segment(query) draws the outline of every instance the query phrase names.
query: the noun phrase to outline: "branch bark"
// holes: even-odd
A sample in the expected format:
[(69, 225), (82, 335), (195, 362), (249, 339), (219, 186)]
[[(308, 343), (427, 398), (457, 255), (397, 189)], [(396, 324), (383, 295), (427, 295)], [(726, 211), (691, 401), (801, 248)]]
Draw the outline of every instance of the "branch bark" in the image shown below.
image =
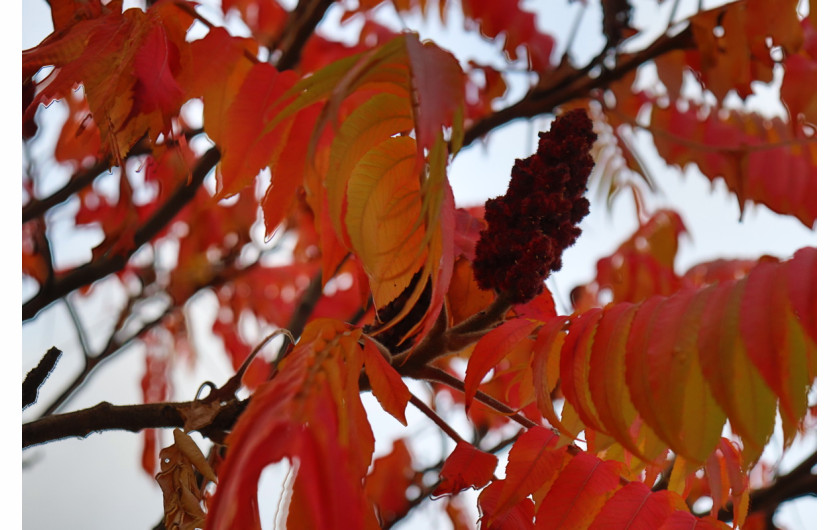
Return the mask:
[[(749, 510), (750, 514), (765, 513), (768, 519), (772, 522), (772, 518), (780, 505), (785, 502), (809, 495), (817, 496), (817, 475), (811, 471), (817, 463), (817, 452), (815, 452), (790, 472), (777, 478), (770, 486), (755, 490), (750, 493), (750, 505)], [(732, 503), (730, 502), (726, 507), (720, 510), (717, 516), (719, 520), (726, 522), (732, 521), (734, 516)]]
[(275, 48), (282, 52), (276, 66), (278, 71), (286, 70), (294, 67), (300, 60), (302, 50), (305, 44), (314, 32), (317, 25), (323, 17), (326, 11), (333, 2), (329, 0), (317, 0), (305, 2), (298, 2)]
[(54, 282), (42, 288), (38, 294), (23, 304), (22, 310), (23, 322), (32, 319), (42, 310), (60, 298), (79, 288), (92, 283), (122, 269), (134, 253), (168, 224), (187, 203), (192, 199), (203, 182), (204, 178), (220, 159), (220, 153), (217, 148), (212, 148), (203, 155), (194, 168), (190, 181), (180, 186), (158, 211), (153, 214), (144, 225), (135, 232), (133, 250), (123, 255), (106, 255), (99, 259), (86, 264), (56, 277)]
[[(73, 437), (84, 438), (95, 432), (110, 430), (121, 430), (135, 432), (148, 428), (184, 427), (185, 422), (184, 417), (195, 402), (171, 402), (137, 405), (119, 406), (103, 402), (93, 407), (68, 413), (49, 416), (23, 425), (22, 430), (22, 445), (23, 449), (36, 445)], [(210, 424), (199, 430), (202, 435), (218, 442), (222, 442), (226, 433), (230, 430), (239, 416), (247, 406), (248, 400), (236, 400), (223, 405), (218, 414)]]
[(477, 121), (465, 131), (463, 146), (468, 145), (498, 127), (519, 118), (529, 118), (542, 114), (551, 112), (554, 108), (578, 98), (586, 96), (591, 90), (607, 88), (611, 82), (618, 80), (645, 62), (654, 59), (674, 50), (690, 48), (694, 45), (690, 27), (673, 36), (663, 35), (648, 47), (634, 54), (622, 54), (617, 57), (617, 65), (611, 69), (604, 68), (596, 78), (587, 74), (592, 70), (586, 68), (574, 71), (574, 75), (562, 78), (545, 86), (537, 85), (519, 101), (510, 106), (493, 113)]

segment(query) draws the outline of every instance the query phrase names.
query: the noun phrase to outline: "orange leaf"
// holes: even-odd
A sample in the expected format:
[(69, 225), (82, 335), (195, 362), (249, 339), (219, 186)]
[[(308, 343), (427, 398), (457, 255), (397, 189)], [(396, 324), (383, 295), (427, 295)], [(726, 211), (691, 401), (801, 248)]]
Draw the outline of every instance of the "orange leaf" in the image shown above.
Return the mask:
[(738, 526), (742, 526), (746, 518), (749, 501), (749, 473), (744, 471), (741, 456), (741, 451), (728, 440), (722, 437), (717, 450), (711, 454), (705, 464), (704, 471), (708, 482), (713, 504), (711, 515), (716, 516), (720, 509), (726, 506), (731, 499), (734, 512), (734, 521)]
[(275, 377), (258, 388), (250, 398), (250, 404), (240, 417), (227, 439), (228, 451), (219, 471), (219, 485), (209, 504), (207, 528), (211, 530), (222, 528), (259, 529), (257, 510), (257, 483), (263, 468), (268, 464), (287, 458), (295, 462), (299, 470), (294, 482), (287, 527), (293, 529), (363, 528), (374, 515), (359, 485), (369, 468), (373, 447), (373, 438), (359, 395), (358, 381), (363, 356), (358, 341), (361, 333), (338, 321), (321, 319), (308, 323), (294, 349), (282, 362)]
[(365, 367), (371, 386), (372, 392), (384, 409), (401, 423), (406, 426), (405, 409), (411, 396), (410, 392), (398, 373), (385, 359), (380, 351), (369, 341), (365, 341), (363, 350)]
[(794, 216), (807, 226), (812, 228), (817, 217), (816, 198), (816, 133), (808, 137), (797, 124), (785, 122), (778, 118), (768, 120), (759, 114), (732, 110), (723, 111), (716, 107), (702, 108), (690, 102), (686, 111), (674, 103), (665, 109), (654, 105), (650, 120), (650, 127), (658, 152), (669, 163), (684, 167), (693, 162), (710, 181), (721, 176), (730, 190), (737, 195), (742, 211), (747, 200), (763, 204), (775, 212)]
[[(564, 430), (561, 426), (555, 410), (551, 395), (557, 385), (559, 377), (559, 362), (561, 350), (564, 343), (565, 336), (563, 332), (568, 322), (568, 317), (558, 317), (547, 322), (539, 331), (534, 348), (534, 352), (532, 361), (534, 389), (538, 408), (541, 414), (548, 420), (551, 425), (562, 432)], [(572, 438), (576, 433), (563, 433)]]
[(364, 264), (370, 277), (372, 294), (377, 307), (381, 307), (390, 302), (405, 290), (425, 259), (425, 250), (422, 244), (425, 234), (423, 227), (418, 221), (421, 217), (420, 189), (414, 163), (416, 150), (415, 141), (408, 136), (388, 139), (364, 155), (350, 175), (347, 190), (347, 209), (345, 224), (354, 249)]
[(471, 261), (460, 257), (454, 264), (452, 280), (447, 295), (447, 307), (454, 326), (465, 319), (487, 307), (494, 300), (494, 292), (486, 290), (481, 290), (476, 283), (472, 270)]

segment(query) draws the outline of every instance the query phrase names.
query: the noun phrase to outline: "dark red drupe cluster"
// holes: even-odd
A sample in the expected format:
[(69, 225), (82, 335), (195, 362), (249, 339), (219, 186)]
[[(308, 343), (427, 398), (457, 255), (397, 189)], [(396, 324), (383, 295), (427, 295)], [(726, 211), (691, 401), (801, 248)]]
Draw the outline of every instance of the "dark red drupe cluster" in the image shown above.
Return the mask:
[(594, 164), (590, 151), (596, 138), (591, 121), (584, 110), (578, 109), (561, 115), (553, 122), (548, 132), (541, 132), (537, 153), (524, 160), (517, 159), (514, 164), (507, 193), (503, 196), (488, 200), (485, 205), (485, 219), (489, 227), (482, 231), (476, 247), (476, 257), (473, 264), (476, 280), (481, 288), (506, 292), (514, 303), (524, 303), (539, 294), (549, 273), (560, 269), (562, 252), (574, 243), (581, 232), (577, 225), (589, 211), (589, 201), (583, 197), (588, 179)]

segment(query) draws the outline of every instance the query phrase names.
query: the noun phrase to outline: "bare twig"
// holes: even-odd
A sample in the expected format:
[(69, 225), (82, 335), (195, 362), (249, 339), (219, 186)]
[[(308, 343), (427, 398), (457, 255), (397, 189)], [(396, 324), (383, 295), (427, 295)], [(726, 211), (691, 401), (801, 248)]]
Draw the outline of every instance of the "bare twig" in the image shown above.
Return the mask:
[(23, 382), (22, 389), (22, 405), (24, 409), (36, 401), (38, 390), (48, 377), (56, 365), (62, 352), (55, 347), (51, 347), (40, 361), (37, 366), (30, 371)]
[[(585, 96), (594, 89), (607, 87), (610, 83), (619, 79), (642, 64), (674, 50), (688, 48), (694, 45), (690, 27), (673, 36), (663, 35), (647, 48), (639, 52), (631, 54), (621, 54), (616, 57), (617, 65), (613, 69), (602, 68), (601, 74), (593, 78), (588, 75), (589, 67), (577, 71), (572, 77), (560, 79), (545, 86), (538, 85), (521, 100), (505, 108), (484, 117), (472, 124), (465, 132), (463, 145), (466, 146), (496, 128), (518, 118), (530, 118), (540, 114), (552, 112), (554, 108), (573, 100)], [(599, 63), (591, 66), (603, 66)]]
[(91, 357), (86, 357), (84, 366), (82, 370), (77, 376), (65, 389), (41, 414), (39, 417), (47, 416), (52, 414), (65, 404), (86, 381), (93, 371), (97, 369), (101, 364), (121, 351), (127, 346), (161, 323), (171, 310), (173, 306), (169, 306), (161, 315), (145, 324), (136, 332), (122, 342), (110, 341), (98, 355)]
[(295, 313), (293, 314), (288, 326), (288, 331), (296, 338), (300, 336), (306, 323), (314, 310), (316, 305), (322, 294), (322, 282), (323, 274), (321, 270), (318, 270), (303, 293), (298, 303)]
[(332, 0), (314, 0), (305, 2), (299, 2), (289, 18), (276, 45), (271, 47), (282, 52), (276, 65), (278, 71), (286, 70), (294, 67), (300, 60), (302, 49), (315, 30), (317, 25), (323, 17), (328, 7), (332, 4)]
[(281, 353), (288, 351), (290, 345), (294, 344), (295, 337), (286, 329), (280, 329), (275, 331), (262, 340), (251, 352), (240, 366), (235, 374), (221, 387), (212, 390), (206, 398), (202, 399), (203, 402), (210, 402), (215, 400), (219, 400), (224, 403), (235, 399), (235, 393), (241, 386), (242, 379), (247, 369), (255, 357), (263, 348), (267, 344), (279, 335), (283, 335), (285, 339)]
[[(770, 519), (782, 503), (801, 497), (810, 495), (817, 496), (817, 475), (811, 471), (817, 463), (817, 452), (815, 452), (787, 474), (779, 477), (769, 486), (755, 490), (750, 493), (749, 509), (751, 513), (763, 512)], [(735, 517), (731, 500), (717, 515), (718, 519), (722, 521), (730, 521)], [(707, 516), (709, 512), (697, 516)]]
[(62, 298), (63, 303), (67, 309), (73, 323), (81, 349), (85, 357), (90, 357), (91, 353), (87, 336), (79, 316), (74, 306), (70, 300), (69, 295)]
[(201, 157), (193, 170), (192, 178), (180, 186), (173, 194), (135, 233), (133, 249), (125, 254), (107, 254), (100, 258), (56, 277), (55, 281), (50, 285), (42, 287), (38, 294), (22, 305), (23, 321), (33, 318), (43, 309), (58, 299), (79, 288), (92, 283), (122, 269), (128, 261), (132, 254), (167, 225), (195, 195), (197, 191), (203, 184), (204, 178), (220, 159), (220, 152), (214, 146)]
[(430, 419), (444, 432), (454, 441), (457, 443), (464, 442), (463, 438), (450, 426), (433, 410), (421, 400), (412, 394), (410, 400), (411, 403), (426, 416)]
[[(534, 422), (503, 403), (483, 392), (478, 390), (475, 395), (475, 399), (493, 409), (515, 421), (526, 428), (531, 428), (538, 425)], [(444, 384), (462, 392), (466, 392), (464, 382), (444, 371), (435, 367), (426, 367), (423, 371), (419, 373), (417, 378)]]

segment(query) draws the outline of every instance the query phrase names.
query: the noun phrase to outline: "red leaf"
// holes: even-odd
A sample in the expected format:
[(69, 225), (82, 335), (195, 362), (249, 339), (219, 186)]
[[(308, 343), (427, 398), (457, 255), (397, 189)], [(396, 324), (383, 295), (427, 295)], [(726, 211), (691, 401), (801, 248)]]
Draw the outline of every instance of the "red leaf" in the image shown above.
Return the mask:
[(807, 394), (802, 390), (810, 384), (804, 357), (793, 357), (788, 354), (791, 347), (789, 340), (788, 321), (792, 316), (789, 308), (787, 278), (783, 271), (789, 264), (761, 262), (753, 269), (747, 278), (741, 303), (740, 328), (747, 354), (768, 385), (780, 398), (780, 412), (791, 424), (803, 416), (807, 405)]
[(577, 528), (588, 528), (606, 501), (619, 487), (621, 465), (614, 461), (604, 461), (588, 453), (580, 452), (570, 461), (556, 477), (552, 486), (538, 508), (536, 516), (536, 529)]
[(700, 357), (702, 370), (713, 396), (727, 415), (734, 431), (740, 435), (751, 456), (750, 460), (758, 457), (772, 432), (775, 416), (775, 401), (754, 367), (748, 364), (738, 327), (740, 303), (745, 282), (729, 283), (709, 288), (711, 292), (703, 316), (698, 342), (698, 349), (704, 353)]
[(816, 86), (817, 78), (817, 43), (816, 28), (813, 27), (808, 19), (803, 19), (801, 23), (805, 40), (803, 48), (799, 53), (787, 56), (784, 61), (785, 75), (780, 90), (780, 98), (787, 107), (792, 121), (797, 121), (801, 117), (806, 123), (817, 124), (817, 90)]
[(816, 342), (817, 336), (817, 249), (812, 247), (807, 247), (796, 251), (793, 259), (788, 262), (787, 271), (787, 281), (789, 289), (789, 296), (795, 317), (806, 331), (812, 340)]
[(483, 452), (466, 442), (460, 441), (444, 463), (440, 473), (441, 482), (432, 494), (436, 496), (447, 494), (455, 494), (467, 488), (479, 489), (483, 487), (492, 479), (498, 461), (496, 456)]
[(401, 423), (406, 426), (405, 409), (411, 396), (410, 392), (398, 373), (385, 359), (380, 351), (369, 341), (365, 341), (363, 350), (365, 367), (371, 386), (372, 392), (384, 409)]
[(589, 380), (590, 358), (594, 332), (601, 317), (601, 311), (597, 309), (592, 309), (574, 319), (571, 323), (568, 334), (562, 347), (560, 361), (560, 381), (563, 394), (567, 401), (575, 410), (587, 426), (603, 429), (591, 402), (591, 398), (587, 399), (590, 394), (588, 384)]
[(539, 31), (536, 26), (536, 19), (534, 14), (520, 9), (518, 0), (507, 0), (491, 2), (487, 2), (480, 0), (463, 0), (462, 7), (465, 18), (470, 18), (478, 21), (480, 31), (484, 36), (494, 39), (504, 32), (504, 49), (510, 61), (521, 58), (520, 46), (524, 46), (532, 70), (540, 72), (550, 66), (550, 56), (554, 46), (554, 40), (548, 35)]
[(480, 339), (472, 353), (469, 360), (464, 381), (465, 404), (469, 410), (476, 392), (484, 376), (506, 356), (517, 344), (528, 336), (536, 327), (539, 323), (522, 318), (507, 321)]
[(630, 427), (639, 415), (630, 398), (631, 394), (625, 376), (631, 361), (626, 354), (631, 325), (639, 307), (628, 303), (607, 306), (604, 311), (593, 343), (590, 363), (589, 384), (591, 391), (592, 401), (605, 430), (627, 449), (643, 460), (650, 461), (664, 448), (660, 444), (648, 443), (642, 451)]
[(284, 144), (288, 136), (291, 123), (287, 120), (272, 128), (265, 128), (283, 107), (276, 104), (297, 79), (297, 75), (291, 71), (278, 72), (271, 65), (261, 63), (253, 66), (243, 82), (235, 99), (228, 108), (226, 123), (218, 142), (222, 155), (221, 161), (217, 167), (217, 194), (223, 197), (230, 197), (252, 183), (258, 172), (270, 164), (278, 151), (278, 147)]
[(661, 156), (669, 163), (684, 167), (693, 162), (710, 181), (721, 176), (730, 190), (737, 195), (742, 210), (747, 200), (763, 204), (775, 212), (794, 216), (807, 226), (812, 228), (817, 217), (816, 198), (816, 135), (806, 136), (797, 125), (776, 118), (769, 120), (758, 114), (731, 110), (724, 111), (716, 107), (701, 108), (690, 102), (686, 111), (675, 103), (665, 109), (654, 105), (650, 120), (654, 141)]
[[(717, 446), (726, 419), (745, 443), (745, 462), (757, 459), (773, 429), (778, 394), (786, 440), (790, 442), (806, 412), (807, 394), (816, 376), (816, 346), (806, 330), (815, 313), (813, 298), (816, 294), (814, 249), (801, 249), (790, 261), (777, 263), (768, 257), (739, 280), (713, 284), (700, 290), (686, 289), (668, 297), (657, 296), (637, 305), (620, 304), (592, 310), (572, 318), (561, 351), (559, 366), (563, 396), (589, 430), (588, 439), (594, 442), (594, 430), (607, 435), (644, 460), (653, 461), (665, 448), (660, 439), (673, 451), (699, 466)], [(544, 344), (539, 343), (534, 362), (542, 362)]]
[[(431, 150), (441, 127), (454, 127), (457, 132), (463, 125), (455, 121), (463, 118), (465, 76), (457, 60), (452, 54), (440, 48), (432, 42), (421, 43), (415, 34), (407, 34), (405, 44), (411, 69), (412, 87), (416, 100), (412, 97), (418, 151), (421, 155), (425, 149)], [(456, 138), (456, 144), (460, 146), (460, 138)]]
[[(698, 309), (702, 310), (702, 304), (689, 313), (688, 308), (693, 299), (691, 291), (681, 291), (668, 298), (655, 297), (645, 302), (639, 307), (637, 320), (639, 324), (633, 326), (627, 341), (626, 378), (632, 400), (642, 417), (663, 441), (677, 453), (685, 456), (687, 452), (680, 437), (683, 421), (697, 421), (683, 417), (684, 386), (682, 382), (686, 376), (685, 371), (691, 366), (686, 357), (689, 353), (680, 347), (679, 340), (688, 334), (688, 340), (696, 340), (696, 329), (700, 327)], [(688, 320), (690, 327), (683, 324), (683, 319)]]
[(494, 492), (492, 510), (486, 502), (483, 506), (482, 521), (486, 524), (491, 525), (503, 518), (508, 511), (516, 509), (528, 496), (541, 488), (551, 480), (562, 467), (563, 459), (566, 454), (566, 445), (550, 430), (540, 426), (536, 426), (529, 429), (517, 438), (508, 456), (505, 479), (494, 483), (499, 491)]
[(404, 439), (396, 439), (393, 444), (391, 452), (386, 455), (375, 460), (371, 473), (366, 477), (364, 487), (365, 495), (377, 508), (380, 525), (391, 522), (409, 507), (409, 501), (406, 496), (406, 489), (414, 483), (417, 474), (412, 467), (412, 458)]
[(609, 499), (591, 525), (590, 529), (613, 529), (617, 528), (643, 530), (657, 528), (677, 509), (686, 510), (685, 505), (681, 498), (671, 491), (665, 491), (651, 492), (650, 488), (639, 482), (633, 482), (622, 488)]
[(233, 8), (237, 9), (240, 13), (242, 20), (250, 29), (255, 38), (262, 44), (266, 46), (277, 47), (277, 37), (284, 29), (288, 16), (286, 11), (276, 0), (223, 0), (221, 4), (222, 10), (226, 15)]
[(287, 458), (300, 467), (294, 483), (287, 524), (289, 529), (323, 529), (336, 528), (361, 529), (374, 515), (359, 485), (368, 470), (373, 449), (373, 438), (359, 395), (358, 381), (363, 355), (358, 345), (361, 330), (350, 330), (344, 323), (328, 320), (317, 320), (307, 324), (296, 347), (282, 362), (275, 377), (258, 388), (227, 439), (228, 451), (219, 469), (218, 489), (210, 501), (207, 522), (208, 530), (234, 528), (247, 530), (259, 528), (257, 509), (257, 483), (265, 465)]
[(659, 528), (659, 530), (723, 530), (732, 529), (728, 525), (710, 516), (699, 519), (687, 512), (681, 511), (675, 511), (669, 516)]
[(173, 73), (177, 74), (180, 67), (180, 59), (177, 47), (168, 39), (163, 26), (154, 26), (138, 49), (134, 57), (134, 74), (136, 78), (134, 89), (134, 110), (147, 114), (159, 112), (166, 116), (173, 116), (177, 114), (184, 99), (184, 92), (175, 80)]
[[(503, 482), (495, 481), (481, 492), (478, 502), (481, 513), (481, 527), (490, 530), (528, 530), (534, 528), (534, 502), (529, 498), (525, 497), (514, 506), (500, 511), (499, 506)], [(486, 519), (488, 513), (499, 513), (496, 517), (490, 520)]]

